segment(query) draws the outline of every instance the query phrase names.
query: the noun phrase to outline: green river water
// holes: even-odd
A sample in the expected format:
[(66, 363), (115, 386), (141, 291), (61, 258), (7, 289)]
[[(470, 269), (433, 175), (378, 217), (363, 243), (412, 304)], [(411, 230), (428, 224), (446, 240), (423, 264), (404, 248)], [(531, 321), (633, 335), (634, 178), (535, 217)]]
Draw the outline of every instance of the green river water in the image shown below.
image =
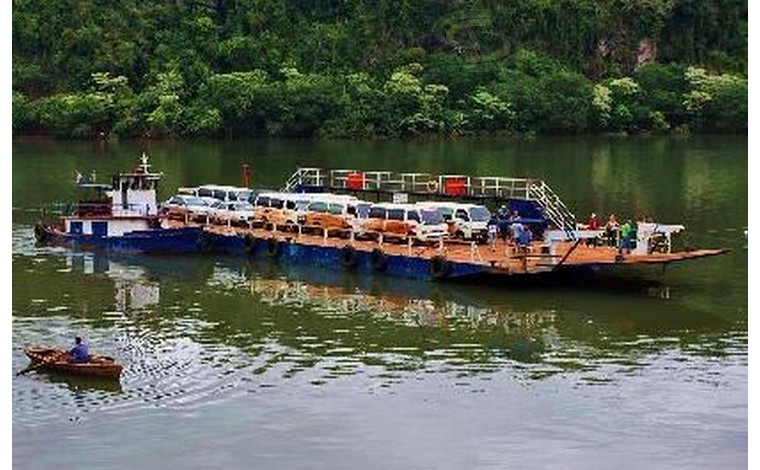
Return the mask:
[[(12, 145), (12, 370), (25, 368), (24, 346), (41, 344), (67, 346), (78, 333), (97, 351), (117, 358), (126, 367), (119, 383), (31, 373), (12, 378), (12, 456), (14, 469), (209, 469), (536, 469), (715, 469), (746, 468), (748, 451), (748, 356), (747, 137), (696, 137), (686, 138), (577, 138), (411, 142), (327, 142), (291, 141), (66, 143), (18, 139)], [(159, 194), (163, 201), (178, 187), (206, 183), (241, 184), (241, 162), (251, 165), (254, 187), (280, 187), (297, 166), (314, 166), (544, 178), (582, 221), (590, 211), (626, 218), (644, 214), (664, 223), (684, 223), (689, 246), (730, 248), (730, 254), (604, 280), (587, 278), (559, 284), (522, 286), (418, 282), (226, 257), (117, 256), (35, 246), (32, 228), (42, 209), (75, 199), (74, 173), (96, 171), (104, 182), (111, 173), (131, 169), (145, 150), (154, 168), (166, 174)]]

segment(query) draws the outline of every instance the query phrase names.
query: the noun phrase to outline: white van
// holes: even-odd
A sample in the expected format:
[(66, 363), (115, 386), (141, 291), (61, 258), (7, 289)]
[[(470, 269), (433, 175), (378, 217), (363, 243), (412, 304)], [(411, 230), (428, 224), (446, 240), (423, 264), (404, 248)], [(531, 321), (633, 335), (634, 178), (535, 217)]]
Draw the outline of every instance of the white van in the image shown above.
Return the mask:
[(366, 219), (362, 224), (363, 231), (381, 233), (385, 236), (400, 238), (412, 237), (422, 242), (436, 241), (446, 237), (448, 233), (448, 227), (437, 208), (423, 205), (407, 204), (380, 203), (371, 205)]
[(189, 187), (179, 188), (178, 192), (181, 194), (188, 194), (202, 198), (210, 204), (218, 200), (225, 202), (248, 202), (254, 191), (247, 188), (222, 185), (217, 185), (209, 184), (196, 187)]
[[(328, 211), (335, 213), (346, 211), (348, 215), (359, 201), (356, 197), (324, 193), (296, 193), (274, 192), (259, 192), (253, 199), (253, 204), (255, 208), (255, 219), (266, 224), (270, 223), (280, 226), (293, 226), (297, 224), (305, 224), (311, 205), (319, 202), (333, 207)], [(328, 212), (327, 208), (319, 212)]]
[(469, 240), (487, 238), (488, 223), (491, 218), (491, 213), (485, 206), (481, 205), (467, 203), (443, 202), (432, 201), (420, 203), (431, 207), (435, 207), (450, 226), (450, 232), (454, 237)]
[(356, 230), (359, 226), (357, 222), (360, 218), (365, 218), (369, 211), (371, 204), (350, 196), (335, 196), (337, 197), (317, 198), (310, 202), (303, 216), (302, 222), (305, 226), (314, 227), (332, 228), (345, 230), (349, 229)]

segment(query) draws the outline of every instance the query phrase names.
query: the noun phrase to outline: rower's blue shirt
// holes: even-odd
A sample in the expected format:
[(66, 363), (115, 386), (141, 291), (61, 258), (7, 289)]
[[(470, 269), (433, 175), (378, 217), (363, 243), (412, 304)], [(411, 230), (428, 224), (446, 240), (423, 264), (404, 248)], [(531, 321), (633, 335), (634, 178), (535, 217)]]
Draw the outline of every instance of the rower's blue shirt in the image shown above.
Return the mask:
[(83, 343), (74, 346), (71, 350), (69, 354), (70, 358), (75, 362), (80, 363), (84, 363), (89, 361), (89, 353), (87, 345)]

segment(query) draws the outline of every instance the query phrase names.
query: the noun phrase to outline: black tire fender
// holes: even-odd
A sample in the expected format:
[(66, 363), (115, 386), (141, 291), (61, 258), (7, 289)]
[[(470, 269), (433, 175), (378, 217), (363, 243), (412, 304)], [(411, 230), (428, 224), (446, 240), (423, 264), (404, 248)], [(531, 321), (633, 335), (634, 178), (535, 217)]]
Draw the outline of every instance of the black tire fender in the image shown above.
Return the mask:
[(371, 265), (373, 270), (381, 272), (386, 271), (388, 266), (388, 260), (387, 256), (384, 251), (379, 248), (375, 248), (371, 253)]
[(197, 244), (198, 248), (201, 253), (207, 253), (211, 251), (212, 243), (212, 235), (208, 232), (204, 230), (199, 236)]
[(442, 279), (448, 276), (451, 270), (451, 265), (449, 261), (443, 256), (438, 255), (431, 258), (429, 268), (431, 276), (435, 279)]
[(279, 256), (281, 251), (281, 246), (277, 239), (273, 237), (267, 239), (267, 255), (271, 258), (275, 258)]
[(244, 241), (244, 249), (246, 253), (250, 255), (254, 253), (255, 250), (255, 246), (257, 241), (255, 236), (251, 234), (246, 234), (243, 241)]
[(357, 253), (355, 248), (350, 245), (346, 245), (341, 249), (340, 256), (340, 261), (341, 265), (345, 268), (352, 268), (356, 266), (358, 259)]

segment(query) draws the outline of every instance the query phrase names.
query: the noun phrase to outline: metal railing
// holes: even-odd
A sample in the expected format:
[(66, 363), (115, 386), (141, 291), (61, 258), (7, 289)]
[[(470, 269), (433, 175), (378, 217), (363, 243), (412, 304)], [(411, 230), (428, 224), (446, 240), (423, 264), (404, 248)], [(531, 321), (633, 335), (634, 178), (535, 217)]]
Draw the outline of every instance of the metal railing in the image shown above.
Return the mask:
[(286, 192), (298, 191), (307, 188), (322, 188), (330, 190), (347, 190), (401, 192), (439, 196), (464, 196), (482, 198), (520, 199), (537, 201), (544, 210), (546, 217), (560, 229), (564, 230), (571, 238), (575, 239), (576, 221), (574, 215), (551, 188), (542, 180), (523, 178), (445, 174), (437, 175), (426, 173), (399, 173), (388, 171), (367, 171), (352, 169), (327, 170), (320, 168), (299, 168), (290, 177), (282, 190)]

